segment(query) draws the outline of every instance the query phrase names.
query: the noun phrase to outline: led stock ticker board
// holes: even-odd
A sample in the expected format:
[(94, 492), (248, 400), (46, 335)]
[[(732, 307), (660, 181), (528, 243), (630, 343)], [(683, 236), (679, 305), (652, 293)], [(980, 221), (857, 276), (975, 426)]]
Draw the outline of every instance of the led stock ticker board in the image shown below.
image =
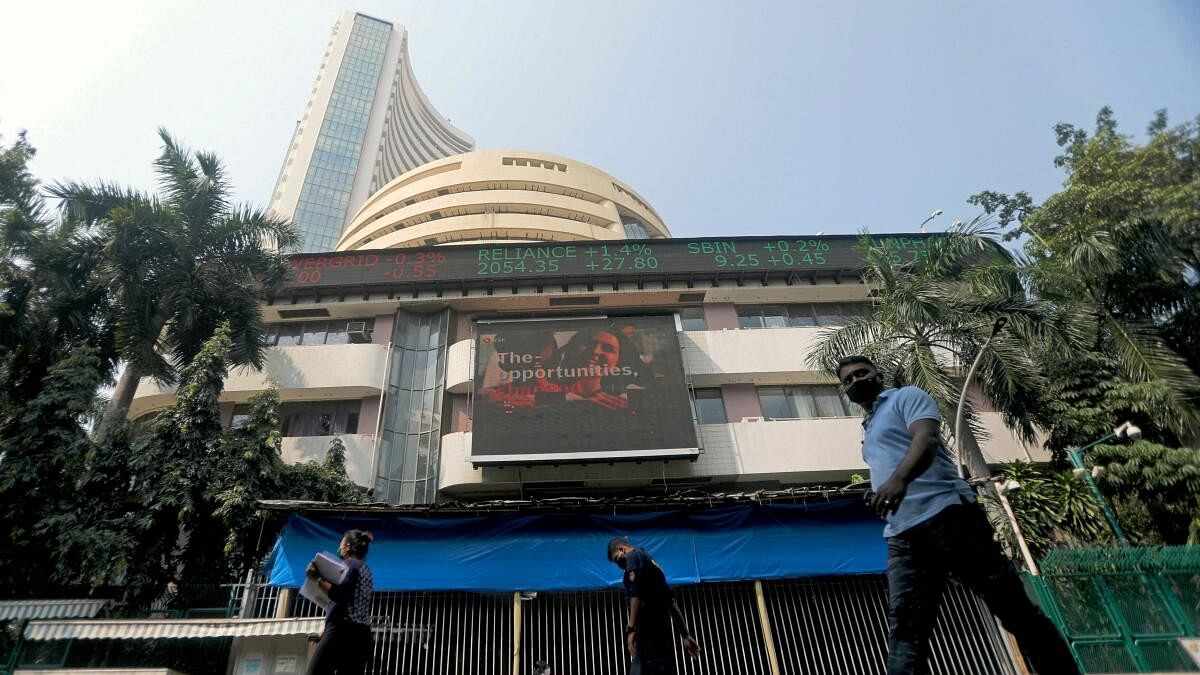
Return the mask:
[[(535, 280), (554, 281), (641, 277), (675, 278), (795, 273), (804, 275), (853, 270), (862, 267), (863, 255), (857, 234), (813, 237), (759, 237), (551, 242), (511, 244), (458, 245), (423, 248), (291, 255), (292, 276), (285, 284), (286, 290), (409, 285), (475, 285), (494, 282)], [(871, 246), (885, 248), (896, 262), (916, 262), (928, 255), (928, 235), (882, 235), (871, 238)]]

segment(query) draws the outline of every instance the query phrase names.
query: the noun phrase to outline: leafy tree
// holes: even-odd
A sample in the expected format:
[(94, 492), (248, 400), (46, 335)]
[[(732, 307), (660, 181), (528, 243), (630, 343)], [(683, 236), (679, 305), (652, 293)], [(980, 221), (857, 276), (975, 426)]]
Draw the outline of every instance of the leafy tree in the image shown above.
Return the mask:
[[(1143, 440), (1127, 445), (1101, 445), (1089, 452), (1091, 463), (1105, 468), (1097, 481), (1106, 494), (1116, 497), (1119, 521), (1136, 542), (1148, 544), (1200, 544), (1200, 450), (1192, 448), (1175, 448)], [(1137, 515), (1144, 510), (1144, 522), (1139, 528)]]
[[(1083, 444), (1096, 438), (1087, 424), (1079, 423), (1095, 410), (1111, 415), (1107, 427), (1128, 416), (1144, 415), (1144, 430), (1170, 444), (1192, 439), (1200, 428), (1200, 379), (1195, 375), (1200, 366), (1200, 120), (1170, 128), (1162, 110), (1148, 128), (1149, 140), (1144, 146), (1119, 133), (1110, 108), (1103, 108), (1091, 134), (1066, 123), (1054, 128), (1062, 153), (1054, 161), (1067, 172), (1063, 190), (1036, 206), (1025, 192), (1008, 195), (985, 190), (968, 200), (999, 216), (1010, 237), (1028, 233), (1024, 246), (1029, 259), (1025, 270), (1031, 293), (1062, 310), (1088, 317), (1087, 349), (1103, 357), (1072, 379), (1069, 371), (1062, 390), (1076, 403), (1077, 415), (1065, 410), (1067, 429), (1055, 429), (1059, 445)], [(1069, 360), (1050, 366), (1067, 372), (1073, 367)], [(1074, 360), (1090, 360), (1079, 353)]]
[[(1034, 439), (1041, 414), (1046, 383), (1036, 354), (1061, 349), (1077, 334), (1073, 325), (1026, 295), (1014, 257), (988, 237), (990, 230), (978, 219), (928, 243), (928, 257), (916, 264), (896, 259), (893, 252), (864, 238), (862, 245), (866, 254), (865, 281), (874, 289), (875, 311), (870, 317), (852, 319), (846, 326), (823, 331), (809, 360), (813, 365), (830, 369), (840, 356), (862, 353), (872, 358), (896, 385), (913, 384), (925, 390), (937, 401), (948, 431), (952, 434), (964, 365), (972, 363), (999, 317), (1007, 320), (1009, 327), (995, 338), (977, 373), (981, 390), (1002, 414), (1006, 423), (1028, 441)], [(969, 473), (977, 477), (990, 475), (979, 445), (975, 413), (968, 400), (964, 415), (968, 423), (963, 439)]]
[(114, 365), (113, 332), (105, 318), (111, 306), (105, 289), (92, 278), (101, 245), (89, 233), (69, 223), (55, 223), (47, 214), (37, 180), (29, 173), (27, 164), (36, 152), (22, 133), (10, 147), (0, 149), (0, 416), (4, 416), (38, 396), (51, 366), (74, 350), (90, 346), (100, 361), (96, 364), (106, 379)]
[[(45, 382), (37, 396), (18, 408), (9, 410), (0, 433), (0, 507), (4, 513), (0, 526), (0, 582), (5, 588), (23, 587), (27, 580), (47, 576), (47, 554), (55, 545), (55, 532), (45, 527), (41, 521), (47, 512), (54, 513), (72, 506), (76, 497), (70, 477), (76, 475), (90, 452), (92, 445), (78, 422), (91, 404), (93, 393), (100, 383), (99, 361), (94, 349), (82, 348), (50, 367)], [(60, 575), (59, 571), (51, 569), (50, 576)]]
[(126, 365), (96, 434), (102, 442), (115, 425), (125, 417), (140, 377), (147, 376), (171, 383), (223, 321), (230, 323), (230, 353), (235, 363), (261, 366), (266, 350), (260, 311), (263, 289), (281, 281), (287, 269), (281, 250), (296, 244), (297, 236), (292, 226), (258, 209), (229, 204), (229, 188), (221, 162), (212, 153), (188, 151), (166, 131), (158, 131), (164, 147), (155, 165), (163, 194), (155, 196), (103, 182), (90, 185), (70, 181), (53, 184), (47, 193), (62, 200), (63, 221), (89, 227), (104, 244), (98, 274), (101, 285), (112, 293), (116, 345)]

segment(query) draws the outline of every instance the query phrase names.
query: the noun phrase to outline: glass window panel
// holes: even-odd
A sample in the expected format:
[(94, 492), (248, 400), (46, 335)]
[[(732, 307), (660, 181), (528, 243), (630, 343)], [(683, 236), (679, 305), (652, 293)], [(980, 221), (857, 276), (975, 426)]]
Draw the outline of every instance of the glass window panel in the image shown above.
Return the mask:
[(811, 304), (806, 303), (802, 304), (789, 305), (789, 322), (791, 326), (815, 326), (817, 323), (813, 313), (813, 309)]
[(279, 327), (278, 340), (277, 342), (278, 346), (292, 346), (300, 344), (301, 332), (302, 328), (301, 324), (284, 324)]
[(325, 343), (325, 337), (327, 325), (325, 321), (317, 322), (305, 323), (303, 329), (302, 344), (307, 345), (321, 345)]
[(429, 314), (419, 315), (419, 320), (416, 339), (416, 346), (423, 348), (428, 348), (430, 344), (430, 326), (431, 320), (435, 316)]
[(428, 341), (430, 347), (441, 346), (445, 332), (445, 321), (447, 312), (440, 312), (434, 316), (431, 326)]
[(404, 315), (402, 312), (403, 319), (405, 322), (405, 332), (404, 345), (407, 347), (415, 347), (417, 344), (417, 340), (419, 328), (419, 316), (411, 314)]
[(758, 394), (761, 409), (764, 417), (770, 419), (787, 419), (793, 416), (784, 387), (759, 387)]
[(381, 436), (377, 452), (378, 462), (376, 469), (377, 476), (386, 478), (388, 474), (389, 461), (391, 460), (392, 434), (385, 431)]
[(838, 388), (833, 386), (818, 386), (816, 387), (811, 387), (812, 397), (815, 402), (818, 417), (846, 417), (847, 413), (842, 401)]
[(763, 306), (763, 325), (767, 328), (774, 328), (787, 327), (789, 320), (786, 308), (782, 306)]
[(416, 477), (416, 460), (418, 453), (419, 435), (414, 434), (406, 435), (405, 461), (404, 480), (414, 480)]
[(359, 412), (352, 412), (347, 415), (344, 433), (351, 434), (358, 434)]
[(425, 430), (431, 430), (433, 427), (433, 412), (435, 391), (431, 389), (425, 391), (424, 394), (420, 420), (421, 424), (420, 429)]
[(438, 373), (438, 366), (440, 350), (432, 349), (426, 352), (426, 357), (427, 361), (425, 373), (424, 388), (433, 388), (439, 384)]
[(818, 320), (821, 325), (845, 325), (849, 318), (842, 303), (825, 303), (816, 305)]
[(329, 322), (325, 339), (325, 344), (347, 344), (349, 340), (347, 332), (347, 322), (342, 320), (338, 320)]
[(402, 352), (400, 372), (398, 375), (397, 386), (404, 388), (412, 388), (413, 378), (413, 374), (418, 353), (408, 349), (403, 349)]
[(695, 389), (697, 418), (701, 424), (720, 424), (728, 422), (720, 389), (713, 388), (711, 389)]
[(377, 500), (387, 500), (387, 490), (388, 482), (383, 478), (377, 478), (374, 487), (372, 494), (372, 499)]
[(445, 381), (445, 372), (446, 350), (440, 348), (437, 352), (437, 359), (435, 373), (435, 385), (440, 387)]
[(738, 307), (739, 328), (763, 328), (763, 321), (761, 308), (753, 306)]
[(805, 387), (789, 388), (789, 395), (793, 416), (802, 419), (810, 419), (818, 417), (816, 404), (809, 392)]
[(407, 410), (410, 404), (410, 400), (411, 392), (407, 390), (392, 390), (392, 395), (390, 400), (391, 414), (388, 422), (394, 430), (403, 432), (408, 418), (408, 414)]
[(388, 465), (389, 466), (388, 477), (390, 480), (397, 481), (403, 479), (406, 445), (406, 436), (397, 434), (394, 438), (394, 442), (391, 449), (391, 459)]
[(279, 327), (278, 325), (271, 325), (266, 327), (266, 345), (275, 345), (278, 337)]
[[(426, 386), (426, 380), (429, 363), (428, 362), (428, 352), (422, 351), (411, 351), (412, 357), (412, 372), (411, 387), (415, 390), (424, 389)], [(409, 360), (406, 354), (406, 362)]]
[(422, 479), (428, 478), (428, 467), (430, 455), (430, 442), (431, 434), (427, 433), (421, 435), (419, 440), (416, 467), (416, 479)]
[(401, 488), (399, 498), (399, 503), (404, 504), (409, 504), (414, 503), (415, 495), (415, 484), (411, 482), (406, 482), (401, 484)]
[(678, 310), (682, 330), (687, 331), (695, 331), (708, 330), (704, 316), (704, 311), (702, 307), (685, 307)]

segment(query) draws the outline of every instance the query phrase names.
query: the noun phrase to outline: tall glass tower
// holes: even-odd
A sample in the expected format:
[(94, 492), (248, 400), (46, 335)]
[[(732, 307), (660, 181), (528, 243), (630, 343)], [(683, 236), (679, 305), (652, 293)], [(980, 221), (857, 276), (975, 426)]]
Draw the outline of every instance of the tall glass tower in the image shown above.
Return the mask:
[(474, 149), (474, 139), (452, 125), (433, 108), (416, 83), (407, 53), (407, 33), (403, 27), (362, 14), (347, 11), (336, 21), (305, 111), (297, 125), (269, 207), (275, 215), (291, 219), (302, 233), (301, 252), (332, 251), (346, 222), (371, 194), (400, 174), (434, 160)]

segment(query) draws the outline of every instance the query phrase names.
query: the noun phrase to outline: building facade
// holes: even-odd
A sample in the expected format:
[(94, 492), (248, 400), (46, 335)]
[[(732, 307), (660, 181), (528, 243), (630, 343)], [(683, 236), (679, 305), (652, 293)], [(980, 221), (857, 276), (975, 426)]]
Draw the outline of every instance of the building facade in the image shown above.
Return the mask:
[[(646, 199), (611, 175), (567, 158), (524, 151), (489, 151), (450, 156), (399, 175), (362, 203), (332, 251), (293, 255), (293, 276), (263, 307), (271, 348), (265, 369), (231, 372), (221, 397), (224, 423), (234, 424), (251, 396), (273, 383), (281, 395), (282, 453), (287, 462), (321, 459), (335, 436), (346, 445), (349, 476), (372, 491), (377, 504), (363, 507), (296, 507), (277, 543), (264, 586), (245, 590), (239, 605), (229, 664), (232, 673), (283, 673), (302, 666), (308, 653), (303, 636), (321, 610), (294, 594), (311, 550), (332, 546), (345, 527), (367, 527), (378, 534), (370, 559), (376, 578), (374, 672), (530, 673), (542, 661), (558, 672), (624, 673), (618, 572), (599, 557), (604, 540), (620, 531), (649, 546), (680, 588), (685, 611), (708, 649), (700, 661), (680, 660), (682, 673), (882, 673), (886, 636), (883, 528), (849, 484), (868, 469), (860, 457), (861, 413), (842, 396), (831, 375), (808, 361), (820, 333), (874, 311), (856, 236), (780, 236), (676, 239)], [(935, 643), (935, 673), (1017, 673), (1012, 650), (978, 598), (956, 588), (944, 608)], [(982, 449), (990, 462), (1048, 459), (1040, 449), (1024, 447), (984, 405), (979, 416), (990, 436)], [(129, 413), (136, 419), (170, 404), (175, 392), (144, 380)], [(927, 237), (916, 233), (875, 239), (902, 260), (919, 261), (927, 252)]]
[(472, 149), (475, 141), (438, 113), (417, 85), (409, 60), (407, 31), (401, 26), (359, 13), (345, 12), (336, 20), (302, 118), (298, 121), (270, 202), (270, 211), (295, 223), (302, 235), (301, 251), (332, 251), (348, 219), (368, 197), (393, 178), (427, 162)]

